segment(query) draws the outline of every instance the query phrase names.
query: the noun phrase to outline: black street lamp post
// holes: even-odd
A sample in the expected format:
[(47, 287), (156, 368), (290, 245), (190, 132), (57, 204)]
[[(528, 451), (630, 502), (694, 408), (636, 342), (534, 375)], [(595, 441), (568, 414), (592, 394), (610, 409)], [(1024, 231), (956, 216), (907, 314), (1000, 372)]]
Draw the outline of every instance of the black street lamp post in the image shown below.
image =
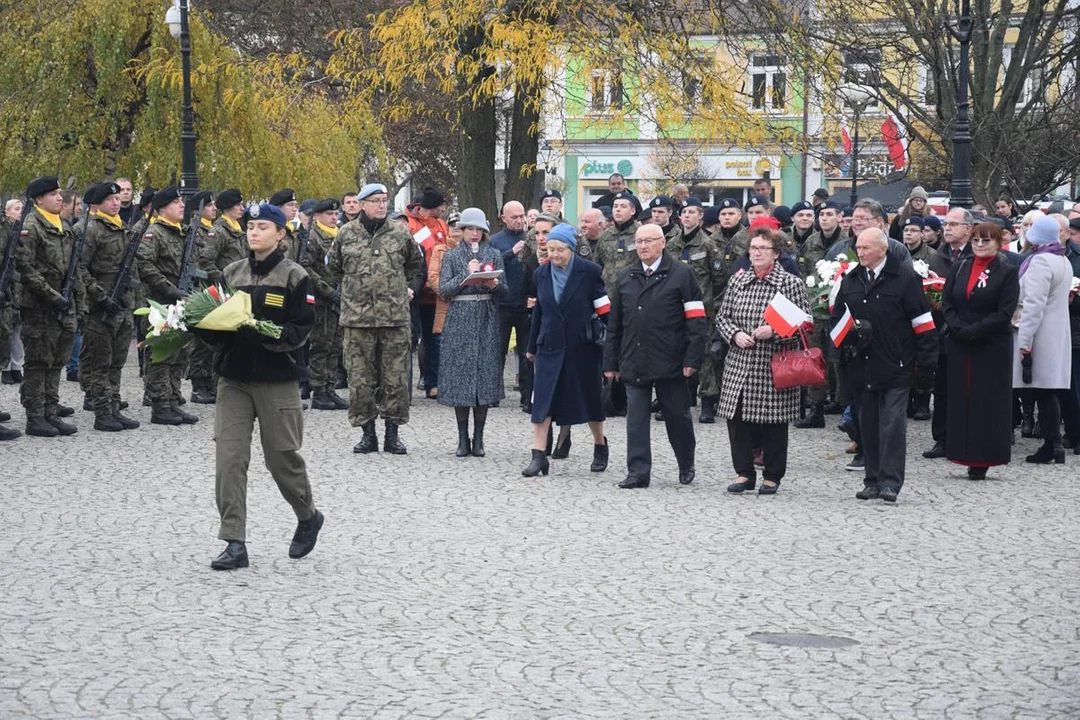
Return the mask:
[(973, 205), (971, 174), (971, 142), (968, 93), (970, 78), (969, 51), (972, 29), (970, 10), (970, 0), (963, 0), (956, 30), (950, 29), (950, 33), (958, 42), (960, 47), (956, 94), (956, 115), (953, 136), (953, 168), (950, 195), (950, 207), (969, 208)]
[(191, 40), (189, 24), (189, 0), (174, 0), (174, 5), (167, 11), (166, 19), (171, 35), (179, 41), (182, 63), (182, 118), (181, 137), (182, 161), (181, 190), (182, 196), (189, 197), (197, 193), (199, 188), (197, 172), (196, 149), (197, 136), (194, 129), (191, 83)]
[(851, 181), (850, 204), (853, 208), (858, 200), (858, 155), (861, 149), (860, 144), (859, 126), (862, 113), (873, 98), (867, 89), (855, 83), (845, 83), (838, 88), (839, 95), (842, 101), (852, 109), (854, 124), (850, 171)]

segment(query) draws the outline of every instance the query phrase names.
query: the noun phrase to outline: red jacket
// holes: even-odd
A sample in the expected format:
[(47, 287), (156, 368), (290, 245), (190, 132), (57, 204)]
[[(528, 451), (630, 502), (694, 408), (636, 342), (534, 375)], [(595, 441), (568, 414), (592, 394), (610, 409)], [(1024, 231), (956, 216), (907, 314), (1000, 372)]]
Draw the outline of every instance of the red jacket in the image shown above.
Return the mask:
[[(426, 218), (418, 216), (419, 204), (406, 206), (410, 232), (421, 247), (424, 254), (425, 264), (430, 266), (432, 249), (437, 245), (445, 244), (449, 234), (448, 226), (444, 220), (431, 217)], [(426, 281), (419, 296), (419, 303), (432, 305), (436, 303), (436, 294)]]

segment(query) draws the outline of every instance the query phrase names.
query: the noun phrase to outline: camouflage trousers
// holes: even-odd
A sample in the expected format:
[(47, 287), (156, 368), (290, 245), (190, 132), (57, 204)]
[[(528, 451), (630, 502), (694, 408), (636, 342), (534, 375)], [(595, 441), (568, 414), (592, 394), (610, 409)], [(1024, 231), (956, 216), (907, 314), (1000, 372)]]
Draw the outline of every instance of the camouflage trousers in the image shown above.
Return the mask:
[(80, 361), (80, 381), (93, 404), (95, 414), (99, 416), (111, 414), (119, 406), (121, 374), (127, 359), (132, 340), (132, 315), (126, 310), (104, 322), (99, 314), (90, 314), (83, 325), (83, 343)]
[(0, 306), (0, 370), (6, 370), (10, 357), (10, 350), (12, 329), (13, 321), (12, 317), (14, 311), (11, 304)]
[(153, 404), (166, 404), (178, 402), (181, 396), (181, 384), (190, 349), (186, 347), (166, 360), (156, 363), (150, 362), (145, 371), (144, 378), (145, 393)]
[(381, 416), (384, 420), (401, 425), (407, 423), (409, 418), (409, 378), (411, 327), (344, 328), (344, 359), (348, 374), (350, 393), (349, 421), (352, 426), (361, 426)]
[(332, 391), (336, 383), (338, 362), (343, 346), (343, 331), (339, 324), (339, 314), (326, 305), (317, 305), (315, 309), (315, 324), (309, 336), (310, 349), (309, 370), (309, 385), (313, 392)]
[(200, 339), (196, 338), (188, 347), (190, 351), (186, 376), (191, 382), (193, 390), (215, 392), (216, 382), (214, 371), (214, 351)]
[(20, 389), (20, 396), (27, 418), (55, 416), (59, 402), (59, 387), (62, 372), (71, 355), (75, 331), (75, 315), (69, 315), (62, 321), (58, 320), (55, 313), (49, 310), (23, 308), (22, 313), (22, 336), (25, 349), (24, 380)]
[(719, 365), (719, 360), (710, 350), (715, 334), (715, 327), (714, 318), (708, 318), (708, 331), (706, 341), (706, 350), (698, 376), (698, 396), (703, 398), (708, 397), (720, 397), (720, 378), (722, 371)]

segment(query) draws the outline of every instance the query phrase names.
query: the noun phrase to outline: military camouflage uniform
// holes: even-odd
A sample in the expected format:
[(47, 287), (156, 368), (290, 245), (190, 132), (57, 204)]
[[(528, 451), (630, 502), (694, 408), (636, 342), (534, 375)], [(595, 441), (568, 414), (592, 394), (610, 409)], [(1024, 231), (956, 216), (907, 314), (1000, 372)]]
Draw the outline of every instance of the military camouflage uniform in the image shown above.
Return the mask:
[[(6, 370), (10, 359), (10, 350), (11, 338), (14, 322), (14, 314), (18, 309), (18, 296), (17, 278), (18, 274), (14, 269), (7, 288), (0, 297), (0, 370)], [(10, 222), (5, 215), (0, 220), (0, 270), (7, 251), (12, 229)]]
[(104, 317), (101, 304), (112, 291), (131, 239), (123, 226), (117, 226), (104, 216), (92, 215), (88, 222), (82, 259), (87, 272), (86, 287), (89, 311), (84, 321), (80, 371), (80, 381), (85, 381), (87, 393), (93, 404), (95, 415), (99, 417), (114, 415), (119, 411), (121, 373), (129, 352), (133, 330), (134, 288), (139, 283), (137, 261), (133, 266), (127, 281), (127, 289), (119, 299), (122, 309), (116, 313)]
[(59, 319), (53, 304), (61, 299), (61, 288), (75, 245), (75, 234), (65, 226), (58, 230), (35, 209), (27, 217), (24, 224), (22, 241), (16, 253), (17, 264), (22, 286), (21, 301), (22, 337), (25, 349), (24, 381), (20, 389), (21, 400), (28, 419), (37, 417), (56, 418), (59, 404), (59, 387), (61, 372), (71, 355), (78, 311), (77, 300), (82, 293), (73, 293), (75, 300)]
[[(138, 271), (148, 298), (167, 306), (173, 303), (170, 294), (178, 289), (180, 268), (186, 236), (181, 228), (172, 226), (156, 218), (144, 236), (138, 252)], [(145, 372), (144, 381), (147, 394), (156, 409), (169, 407), (178, 408), (181, 394), (181, 383), (189, 352), (185, 349), (158, 363), (151, 363)]]
[(329, 270), (326, 260), (334, 243), (337, 228), (332, 228), (334, 236), (329, 235), (313, 221), (307, 249), (304, 255), (303, 264), (313, 284), (315, 299), (315, 324), (309, 337), (310, 346), (309, 383), (314, 393), (333, 392), (336, 380), (338, 359), (342, 350), (343, 336), (337, 304), (334, 299), (336, 287), (329, 279)]
[(282, 248), (287, 259), (299, 264), (297, 256), (301, 245), (301, 235), (308, 231), (301, 227), (296, 227), (291, 223), (286, 226), (286, 236), (282, 243)]
[(617, 288), (617, 279), (620, 272), (638, 260), (635, 244), (635, 234), (641, 223), (632, 221), (622, 228), (615, 226), (606, 229), (600, 238), (595, 249), (595, 256), (591, 259), (602, 266), (602, 280), (606, 288)]
[(710, 350), (715, 330), (715, 316), (721, 293), (726, 283), (728, 271), (713, 241), (705, 231), (699, 227), (689, 236), (681, 231), (673, 243), (668, 245), (666, 249), (673, 258), (691, 267), (697, 279), (706, 311), (707, 327), (706, 352), (699, 375), (699, 395), (703, 398), (711, 398), (718, 397), (720, 393), (720, 369), (717, 365), (719, 359)]
[(213, 234), (207, 237), (203, 255), (204, 261), (201, 265), (208, 274), (207, 284), (213, 284), (221, 281), (224, 268), (236, 261), (246, 258), (249, 252), (244, 232), (237, 222), (236, 230), (232, 228), (226, 218), (220, 216), (214, 223), (212, 228)]
[[(199, 222), (196, 231), (196, 243), (197, 262), (200, 269), (207, 273), (207, 278), (204, 282), (208, 285), (220, 279), (221, 271), (228, 263), (219, 263), (215, 253), (220, 245), (216, 226), (203, 217), (198, 220), (193, 218), (192, 222)], [(213, 369), (213, 350), (201, 340), (195, 339), (189, 346), (190, 352), (187, 369), (187, 377), (191, 382), (193, 394), (197, 391), (211, 396), (215, 394), (216, 382)]]
[(421, 249), (404, 227), (388, 220), (377, 226), (373, 234), (366, 229), (362, 217), (341, 228), (328, 256), (327, 284), (341, 286), (340, 323), (344, 330), (344, 353), (350, 388), (350, 424), (362, 427), (380, 415), (389, 423), (400, 425), (409, 421), (409, 385), (408, 380), (411, 333), (410, 305), (408, 297), (409, 284), (422, 272), (424, 259)]

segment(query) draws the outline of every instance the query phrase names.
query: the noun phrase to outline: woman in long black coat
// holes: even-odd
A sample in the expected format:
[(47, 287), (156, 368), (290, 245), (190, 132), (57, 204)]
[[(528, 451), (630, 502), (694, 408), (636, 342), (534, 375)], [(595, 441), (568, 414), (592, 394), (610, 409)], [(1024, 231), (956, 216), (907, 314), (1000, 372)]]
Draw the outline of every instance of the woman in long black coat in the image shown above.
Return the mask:
[(1002, 236), (998, 225), (983, 223), (975, 227), (972, 239), (973, 255), (963, 257), (950, 272), (944, 291), (943, 307), (948, 333), (948, 390), (946, 456), (950, 461), (967, 466), (970, 479), (985, 479), (989, 467), (1006, 464), (1011, 460), (1013, 353), (1012, 317), (1019, 300), (1018, 271), (1000, 255)]
[(604, 472), (608, 463), (608, 448), (604, 435), (602, 398), (602, 349), (591, 330), (593, 318), (605, 316), (611, 306), (602, 281), (600, 266), (575, 254), (576, 236), (573, 226), (563, 223), (552, 229), (547, 238), (548, 261), (534, 273), (538, 301), (532, 311), (527, 357), (534, 362), (534, 380), (531, 418), (534, 430), (534, 445), (531, 462), (523, 471), (523, 475), (530, 477), (549, 472), (545, 448), (552, 420), (562, 427), (588, 422), (593, 435), (594, 451), (591, 471)]

